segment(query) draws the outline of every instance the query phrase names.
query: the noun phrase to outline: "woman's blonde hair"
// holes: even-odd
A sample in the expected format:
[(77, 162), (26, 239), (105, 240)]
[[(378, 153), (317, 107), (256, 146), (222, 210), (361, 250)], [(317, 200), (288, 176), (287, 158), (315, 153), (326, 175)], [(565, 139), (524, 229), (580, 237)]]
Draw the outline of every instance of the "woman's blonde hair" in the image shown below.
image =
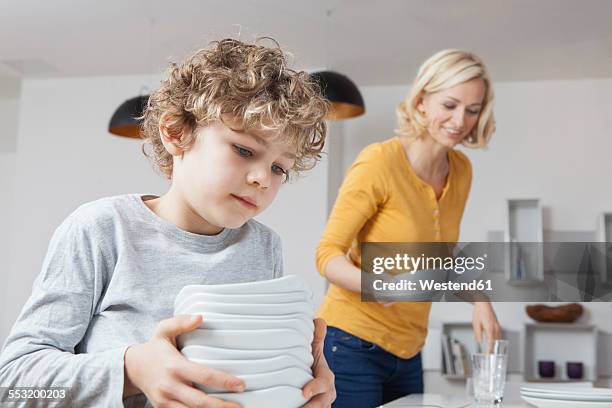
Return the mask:
[(427, 118), (416, 108), (425, 95), (443, 90), (476, 78), (481, 78), (485, 85), (485, 94), (478, 121), (469, 135), (463, 139), (462, 145), (472, 148), (482, 148), (486, 147), (495, 129), (495, 122), (493, 112), (494, 93), (489, 75), (482, 61), (475, 55), (461, 50), (443, 50), (430, 57), (420, 68), (413, 84), (411, 91), (404, 100), (398, 105), (396, 112), (398, 117), (399, 127), (396, 131), (398, 135), (417, 138), (424, 134), (428, 125)]
[(145, 155), (151, 159), (156, 167), (170, 179), (172, 174), (173, 159), (163, 146), (159, 132), (159, 125), (163, 115), (169, 133), (180, 138), (180, 147), (187, 148), (193, 143), (197, 128), (229, 117), (244, 130), (265, 130), (277, 133), (282, 141), (298, 147), (293, 171), (308, 170), (314, 166), (320, 157), (326, 134), (326, 125), (324, 118), (329, 109), (329, 104), (321, 95), (319, 87), (306, 72), (288, 69), (285, 55), (273, 39), (274, 48), (257, 44), (261, 39), (252, 44), (233, 39), (225, 39), (210, 43), (209, 47), (198, 50), (179, 64), (172, 63), (159, 89), (151, 94), (143, 116), (142, 133), (150, 149), (143, 148)]

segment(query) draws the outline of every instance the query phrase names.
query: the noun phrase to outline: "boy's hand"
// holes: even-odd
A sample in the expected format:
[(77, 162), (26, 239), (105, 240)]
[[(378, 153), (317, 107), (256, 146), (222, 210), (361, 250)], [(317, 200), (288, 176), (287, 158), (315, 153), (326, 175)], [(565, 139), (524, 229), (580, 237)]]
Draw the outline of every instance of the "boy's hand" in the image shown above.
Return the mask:
[(125, 355), (125, 374), (124, 397), (143, 392), (155, 407), (169, 407), (176, 408), (191, 407), (240, 408), (239, 404), (224, 401), (209, 396), (192, 385), (195, 383), (240, 392), (244, 390), (244, 382), (238, 378), (221, 371), (205, 367), (199, 364), (187, 360), (176, 348), (176, 336), (192, 331), (201, 324), (202, 316), (181, 315), (159, 322), (155, 333), (148, 342), (129, 347)]
[(311, 399), (302, 408), (325, 408), (330, 407), (332, 403), (336, 398), (336, 394), (334, 382), (334, 375), (329, 368), (324, 356), (323, 351), (324, 341), (326, 333), (326, 325), (323, 319), (318, 318), (314, 320), (315, 326), (315, 330), (312, 345), (312, 351), (314, 359), (313, 368), (313, 373), (314, 379), (305, 385), (302, 391), (305, 398)]

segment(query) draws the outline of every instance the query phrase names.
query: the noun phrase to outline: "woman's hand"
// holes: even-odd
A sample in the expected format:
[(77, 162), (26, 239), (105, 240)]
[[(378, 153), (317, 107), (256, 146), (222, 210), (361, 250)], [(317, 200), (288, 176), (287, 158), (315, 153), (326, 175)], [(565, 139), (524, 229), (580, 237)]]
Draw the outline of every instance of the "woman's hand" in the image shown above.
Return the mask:
[(312, 345), (312, 351), (314, 359), (313, 368), (313, 373), (314, 379), (307, 383), (302, 390), (304, 397), (311, 400), (302, 407), (304, 408), (328, 408), (336, 398), (336, 394), (334, 382), (334, 375), (330, 369), (325, 359), (323, 352), (324, 341), (326, 333), (326, 325), (323, 319), (318, 318), (314, 320), (315, 326), (315, 330)]
[(475, 302), (473, 312), (472, 323), (477, 342), (482, 342), (482, 332), (484, 331), (489, 344), (487, 348), (492, 349), (494, 340), (500, 339), (502, 334), (500, 326), (495, 313), (490, 302)]
[(159, 322), (156, 331), (149, 341), (128, 348), (125, 355), (124, 397), (137, 394), (143, 392), (155, 407), (170, 407), (175, 408), (194, 407), (239, 408), (240, 405), (211, 397), (193, 386), (193, 382), (226, 390), (240, 392), (244, 390), (244, 384), (242, 380), (221, 371), (205, 367), (199, 364), (187, 360), (176, 348), (176, 336), (192, 331), (202, 323), (202, 316), (181, 315)]

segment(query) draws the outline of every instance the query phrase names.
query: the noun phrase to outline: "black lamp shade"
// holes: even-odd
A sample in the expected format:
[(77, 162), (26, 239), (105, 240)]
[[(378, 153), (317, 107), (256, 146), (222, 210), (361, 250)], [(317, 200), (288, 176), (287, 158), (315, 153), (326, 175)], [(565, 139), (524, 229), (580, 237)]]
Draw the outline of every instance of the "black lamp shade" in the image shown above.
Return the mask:
[(149, 97), (149, 95), (142, 95), (127, 100), (118, 107), (111, 118), (108, 129), (110, 133), (120, 136), (132, 138), (141, 138), (140, 126), (141, 122), (137, 118), (142, 116), (147, 105)]
[(326, 119), (333, 120), (339, 120), (359, 116), (365, 112), (365, 105), (362, 96), (357, 87), (347, 76), (333, 71), (320, 71), (311, 74), (312, 78), (320, 85), (324, 97), (330, 101), (332, 106), (330, 113), (326, 117)]

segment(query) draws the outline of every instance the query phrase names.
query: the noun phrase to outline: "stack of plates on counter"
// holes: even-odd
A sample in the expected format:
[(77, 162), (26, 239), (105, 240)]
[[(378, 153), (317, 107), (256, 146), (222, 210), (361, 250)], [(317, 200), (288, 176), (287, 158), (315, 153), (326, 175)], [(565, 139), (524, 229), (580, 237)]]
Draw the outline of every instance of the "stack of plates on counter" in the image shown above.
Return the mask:
[(561, 384), (545, 384), (547, 385), (529, 386), (521, 386), (521, 397), (530, 404), (539, 408), (612, 408), (612, 389), (606, 388), (578, 387), (565, 387)]
[(206, 366), (227, 372), (244, 380), (246, 390), (240, 394), (201, 385), (197, 386), (210, 395), (228, 401), (237, 402), (245, 408), (265, 407), (270, 408), (281, 408), (301, 407), (307, 400), (303, 397), (301, 389), (312, 377), (311, 367), (313, 363), (311, 348), (314, 331), (314, 308), (312, 293), (301, 279), (293, 275), (277, 279), (246, 283), (214, 285), (186, 285), (175, 298), (174, 314), (199, 314), (203, 316), (203, 323), (198, 329), (178, 336), (178, 347), (188, 359)]

